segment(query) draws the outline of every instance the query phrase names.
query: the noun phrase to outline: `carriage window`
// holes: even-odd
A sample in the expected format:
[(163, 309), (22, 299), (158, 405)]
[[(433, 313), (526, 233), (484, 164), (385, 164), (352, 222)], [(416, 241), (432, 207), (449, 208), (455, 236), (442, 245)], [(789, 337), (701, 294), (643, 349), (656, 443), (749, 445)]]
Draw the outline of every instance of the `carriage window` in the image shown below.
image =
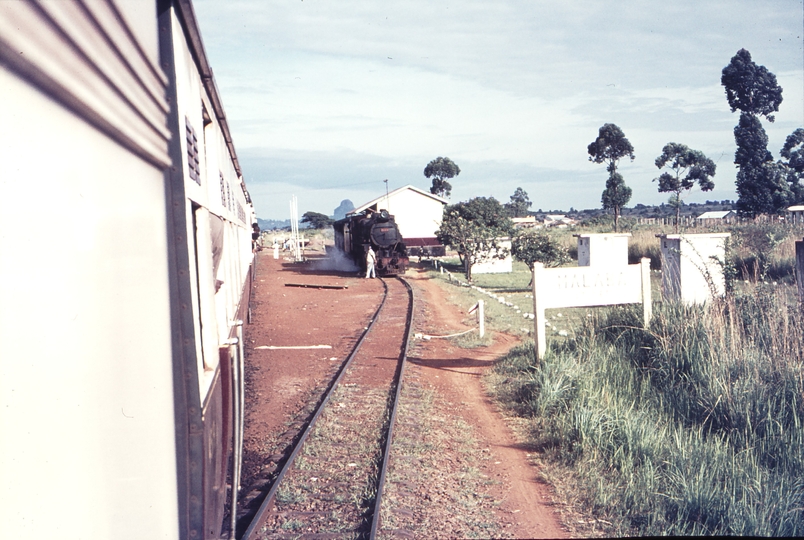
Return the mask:
[(189, 173), (190, 178), (195, 181), (198, 185), (201, 185), (200, 164), (198, 145), (198, 140), (194, 129), (190, 123), (189, 119), (185, 117), (187, 151), (187, 157)]

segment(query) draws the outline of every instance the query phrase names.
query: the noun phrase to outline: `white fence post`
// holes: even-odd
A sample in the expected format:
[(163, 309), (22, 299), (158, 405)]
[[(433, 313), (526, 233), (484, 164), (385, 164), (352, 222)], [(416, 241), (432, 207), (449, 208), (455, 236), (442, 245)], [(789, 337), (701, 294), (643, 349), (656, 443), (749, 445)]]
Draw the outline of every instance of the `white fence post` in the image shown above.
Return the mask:
[(795, 255), (796, 265), (795, 272), (798, 292), (800, 301), (804, 302), (804, 240), (795, 242)]
[(484, 302), (482, 299), (478, 301), (478, 312), (479, 334), (480, 338), (483, 338), (485, 333), (485, 321), (484, 306)]
[(652, 300), (651, 293), (650, 270), (650, 258), (641, 258), (641, 275), (642, 281), (641, 285), (642, 289), (643, 319), (644, 328), (648, 328), (652, 315)]
[(532, 279), (533, 289), (534, 321), (534, 331), (536, 355), (537, 361), (541, 361), (544, 357), (546, 350), (545, 309), (543, 304), (540, 300), (541, 292), (541, 281), (540, 275), (544, 270), (544, 264), (537, 262), (534, 263)]

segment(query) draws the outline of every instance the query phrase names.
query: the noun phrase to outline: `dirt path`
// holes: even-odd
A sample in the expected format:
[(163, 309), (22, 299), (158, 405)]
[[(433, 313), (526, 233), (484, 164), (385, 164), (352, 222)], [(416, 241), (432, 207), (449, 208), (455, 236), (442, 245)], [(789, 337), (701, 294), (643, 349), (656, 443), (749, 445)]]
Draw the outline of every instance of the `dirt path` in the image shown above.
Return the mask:
[[(490, 462), (494, 468), (490, 473), (498, 480), (495, 494), (500, 504), (496, 512), (500, 520), (510, 523), (509, 531), (517, 538), (560, 538), (570, 536), (561, 525), (553, 508), (550, 488), (538, 480), (536, 469), (528, 462), (527, 451), (518, 445), (495, 405), (487, 396), (482, 381), (483, 373), (492, 366), (494, 360), (518, 343), (512, 336), (497, 333), (492, 345), (486, 348), (464, 349), (453, 346), (448, 340), (431, 339), (418, 347), (418, 358), (410, 359), (420, 366), (425, 380), (436, 388), (454, 407), (453, 413), (463, 416), (466, 422), (475, 428), (475, 436), (482, 440), (481, 445), (490, 449), (494, 456)], [(432, 335), (445, 335), (469, 329), (462, 323), (466, 316), (445, 298), (444, 290), (415, 270), (410, 270), (406, 276), (415, 287), (424, 306), (424, 321), (420, 320), (416, 329)]]

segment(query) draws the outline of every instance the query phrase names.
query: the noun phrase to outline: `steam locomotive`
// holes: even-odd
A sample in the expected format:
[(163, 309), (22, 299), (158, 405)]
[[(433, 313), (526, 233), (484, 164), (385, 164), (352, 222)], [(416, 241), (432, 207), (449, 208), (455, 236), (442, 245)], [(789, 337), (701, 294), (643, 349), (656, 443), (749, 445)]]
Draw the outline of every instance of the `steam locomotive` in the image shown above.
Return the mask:
[(377, 256), (376, 269), (377, 274), (381, 276), (403, 274), (406, 270), (409, 262), (407, 250), (393, 216), (385, 210), (377, 212), (367, 211), (352, 215), (338, 221), (333, 224), (336, 249), (347, 255), (364, 273), (366, 269), (366, 253), (369, 247), (373, 248)]

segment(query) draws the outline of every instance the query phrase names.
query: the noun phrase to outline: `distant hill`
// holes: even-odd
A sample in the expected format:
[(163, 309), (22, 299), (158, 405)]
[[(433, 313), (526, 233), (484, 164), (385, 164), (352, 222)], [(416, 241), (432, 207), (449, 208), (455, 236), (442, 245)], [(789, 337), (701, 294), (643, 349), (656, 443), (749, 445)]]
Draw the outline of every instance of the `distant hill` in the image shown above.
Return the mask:
[(343, 199), (340, 204), (334, 211), (333, 219), (338, 220), (345, 218), (347, 212), (351, 212), (355, 207), (351, 200), (347, 199)]
[[(283, 220), (278, 220), (257, 218), (257, 222), (261, 230), (291, 230), (291, 222), (289, 219)], [(305, 229), (309, 228), (310, 224), (299, 222), (299, 229)]]
[(266, 219), (257, 218), (257, 222), (261, 230), (269, 230), (282, 229), (286, 228), (290, 229), (291, 223), (289, 219), (283, 220), (275, 220), (271, 219), (265, 220)]

